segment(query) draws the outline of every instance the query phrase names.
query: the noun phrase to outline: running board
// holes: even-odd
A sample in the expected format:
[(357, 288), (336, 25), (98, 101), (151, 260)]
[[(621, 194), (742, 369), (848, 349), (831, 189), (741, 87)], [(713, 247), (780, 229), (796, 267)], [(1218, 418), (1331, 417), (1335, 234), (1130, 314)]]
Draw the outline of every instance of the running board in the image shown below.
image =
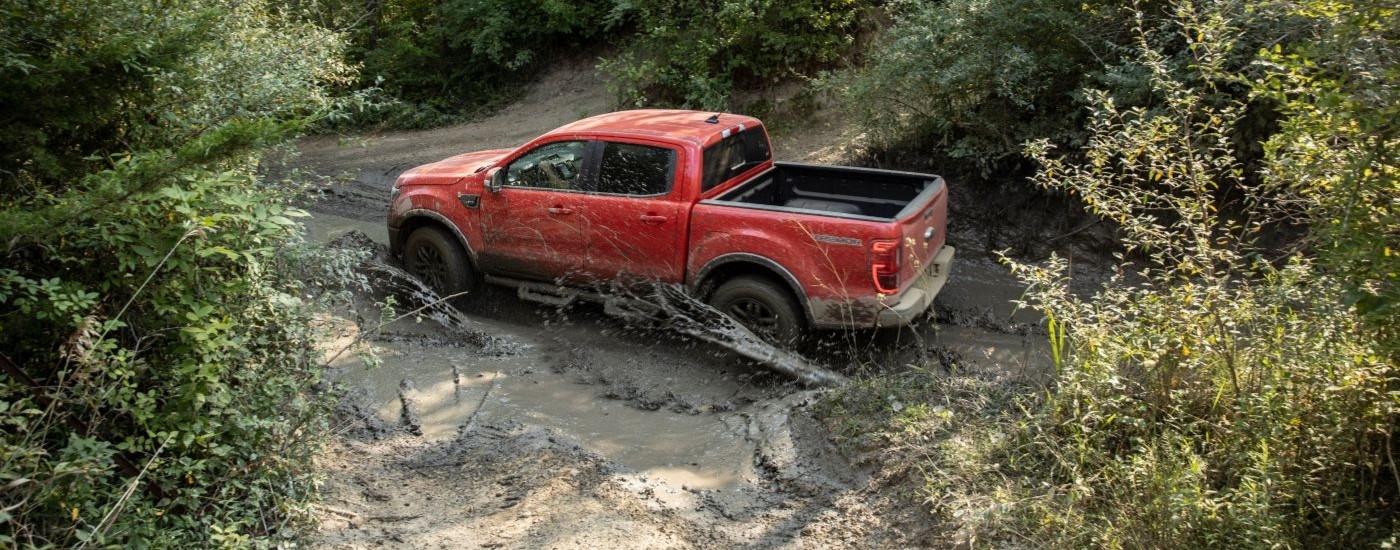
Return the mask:
[(518, 295), (521, 299), (553, 306), (563, 307), (573, 303), (578, 296), (577, 292), (561, 287), (550, 285), (524, 284), (517, 287)]
[(656, 305), (643, 301), (627, 297), (608, 294), (602, 294), (583, 289), (533, 281), (528, 281), (497, 276), (487, 275), (484, 280), (491, 284), (515, 288), (521, 299), (560, 307), (569, 305), (578, 300), (582, 300), (602, 304), (606, 315), (638, 321), (652, 319), (661, 311)]
[(489, 283), (516, 288), (520, 299), (558, 307), (563, 307), (572, 304), (580, 295), (579, 290), (552, 284), (497, 277), (487, 275), (484, 280)]

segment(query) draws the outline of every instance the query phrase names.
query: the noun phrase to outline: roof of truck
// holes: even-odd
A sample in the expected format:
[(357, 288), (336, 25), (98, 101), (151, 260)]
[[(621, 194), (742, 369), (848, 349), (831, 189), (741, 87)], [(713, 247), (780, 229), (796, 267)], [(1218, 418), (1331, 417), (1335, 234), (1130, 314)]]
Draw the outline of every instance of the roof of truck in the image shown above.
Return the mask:
[(761, 125), (759, 119), (737, 114), (684, 110), (642, 109), (609, 113), (586, 118), (555, 129), (551, 134), (581, 132), (626, 135), (658, 136), (689, 141), (703, 147), (719, 140), (726, 131), (734, 131)]

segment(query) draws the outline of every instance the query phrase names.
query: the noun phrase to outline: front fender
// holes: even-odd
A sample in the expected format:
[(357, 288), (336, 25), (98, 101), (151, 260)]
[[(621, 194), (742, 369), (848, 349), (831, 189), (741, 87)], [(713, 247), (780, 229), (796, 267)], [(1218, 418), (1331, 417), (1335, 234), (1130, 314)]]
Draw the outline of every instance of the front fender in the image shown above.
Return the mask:
[(390, 256), (397, 258), (401, 256), (404, 243), (413, 230), (428, 225), (436, 225), (446, 228), (456, 239), (466, 253), (473, 268), (477, 269), (477, 256), (474, 249), (458, 226), (445, 216), (433, 210), (423, 209), (410, 209), (395, 217), (401, 221), (398, 227), (390, 226), (389, 230), (390, 244)]

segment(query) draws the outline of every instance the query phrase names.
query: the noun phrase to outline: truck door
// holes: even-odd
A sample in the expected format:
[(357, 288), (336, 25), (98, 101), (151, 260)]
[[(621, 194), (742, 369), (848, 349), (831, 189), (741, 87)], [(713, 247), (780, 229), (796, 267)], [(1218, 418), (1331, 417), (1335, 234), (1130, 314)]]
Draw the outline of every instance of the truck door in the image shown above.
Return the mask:
[(504, 184), (500, 191), (482, 196), (481, 232), (485, 243), (477, 260), (485, 272), (548, 281), (574, 279), (581, 275), (584, 265), (587, 236), (580, 222), (580, 206), (576, 199), (583, 197), (584, 178), (582, 174), (589, 141), (560, 141), (541, 145), (522, 154), (504, 167)]
[(685, 250), (684, 236), (685, 218), (677, 182), (679, 151), (671, 147), (619, 141), (602, 141), (595, 145), (598, 161), (592, 192), (580, 199), (583, 216), (577, 218), (588, 236), (585, 272), (597, 282), (615, 281), (629, 283), (641, 280), (677, 283), (682, 282)]

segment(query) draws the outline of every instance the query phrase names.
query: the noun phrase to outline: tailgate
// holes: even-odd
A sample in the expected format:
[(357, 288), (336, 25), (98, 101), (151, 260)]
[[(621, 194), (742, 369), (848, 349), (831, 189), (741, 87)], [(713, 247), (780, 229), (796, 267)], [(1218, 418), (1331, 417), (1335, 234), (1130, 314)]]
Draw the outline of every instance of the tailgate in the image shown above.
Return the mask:
[(946, 182), (940, 177), (927, 188), (898, 214), (897, 221), (901, 235), (900, 291), (907, 289), (929, 265), (945, 244), (948, 198)]

